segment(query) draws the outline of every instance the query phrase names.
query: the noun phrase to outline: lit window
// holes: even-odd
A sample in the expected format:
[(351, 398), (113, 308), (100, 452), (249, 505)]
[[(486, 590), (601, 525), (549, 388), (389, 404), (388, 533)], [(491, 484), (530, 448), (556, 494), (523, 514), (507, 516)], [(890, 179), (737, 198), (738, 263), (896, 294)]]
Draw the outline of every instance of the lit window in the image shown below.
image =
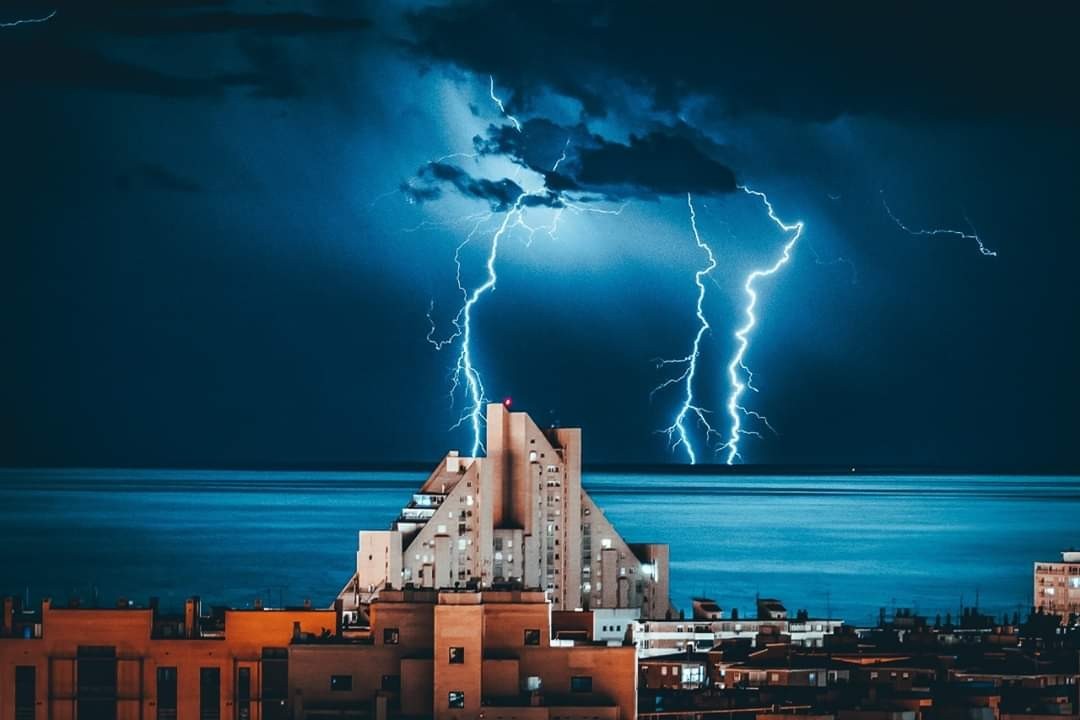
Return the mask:
[(447, 526), (444, 524), (439, 524), (437, 527), (437, 533), (440, 534), (445, 534), (447, 530)]
[(592, 691), (592, 676), (571, 676), (570, 688), (572, 692), (576, 692), (587, 693)]
[(400, 639), (399, 628), (385, 628), (383, 632), (383, 643), (387, 645), (394, 645), (399, 644)]
[(463, 709), (465, 705), (464, 691), (455, 690), (448, 693), (448, 709)]
[(607, 549), (611, 549), (612, 542), (610, 538), (601, 538), (601, 544), (602, 548)]
[(526, 678), (525, 687), (526, 691), (532, 692), (541, 690), (542, 682), (540, 676), (530, 676)]
[(465, 653), (463, 647), (449, 647), (449, 664), (464, 664), (465, 660), (464, 661)]
[(539, 646), (540, 644), (541, 634), (539, 629), (524, 629), (524, 645), (529, 646)]

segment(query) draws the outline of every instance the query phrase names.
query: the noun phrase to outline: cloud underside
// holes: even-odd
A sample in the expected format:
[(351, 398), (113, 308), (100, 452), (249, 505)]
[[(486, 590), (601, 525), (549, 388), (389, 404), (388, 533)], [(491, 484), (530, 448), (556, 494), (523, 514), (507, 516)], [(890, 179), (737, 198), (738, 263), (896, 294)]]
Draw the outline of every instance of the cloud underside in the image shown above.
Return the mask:
[(648, 95), (656, 107), (674, 109), (687, 98), (705, 98), (715, 111), (730, 115), (761, 113), (808, 121), (827, 121), (846, 114), (871, 114), (906, 122), (993, 120), (1028, 123), (1076, 124), (1080, 107), (1062, 90), (1073, 85), (1072, 34), (1080, 19), (1080, 4), (1058, 4), (1046, 12), (1027, 12), (1005, 5), (981, 7), (868, 3), (825, 5), (814, 3), (664, 3), (629, 2), (545, 4), (486, 1), (425, 7), (409, 16), (415, 35), (412, 51), (429, 60), (447, 62), (481, 75), (494, 74), (502, 87), (511, 88), (510, 111), (527, 109), (534, 98), (547, 90), (579, 100), (589, 115), (602, 116), (620, 104), (617, 95), (628, 85)]

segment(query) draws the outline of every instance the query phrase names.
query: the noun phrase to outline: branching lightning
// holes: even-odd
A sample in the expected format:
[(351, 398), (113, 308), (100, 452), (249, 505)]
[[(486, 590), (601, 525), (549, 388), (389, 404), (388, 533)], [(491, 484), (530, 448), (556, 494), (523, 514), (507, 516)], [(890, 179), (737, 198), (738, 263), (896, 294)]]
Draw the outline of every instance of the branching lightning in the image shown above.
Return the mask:
[(719, 435), (709, 422), (707, 415), (709, 411), (697, 404), (694, 398), (694, 383), (703, 337), (711, 328), (704, 311), (706, 292), (705, 278), (718, 266), (711, 247), (701, 238), (696, 222), (696, 214), (691, 195), (687, 193), (687, 200), (691, 229), (697, 246), (705, 252), (708, 259), (706, 266), (696, 271), (694, 278), (698, 290), (695, 313), (699, 324), (688, 355), (675, 359), (661, 359), (657, 361), (658, 368), (670, 365), (684, 368), (682, 373), (661, 383), (653, 390), (652, 395), (665, 388), (682, 383), (685, 388), (685, 396), (672, 424), (663, 431), (668, 437), (673, 449), (682, 445), (686, 450), (690, 464), (696, 464), (697, 456), (686, 424), (689, 416), (694, 416), (705, 430), (707, 439), (714, 434)]
[[(476, 221), (466, 238), (456, 247), (454, 256), (456, 284), (463, 300), (452, 321), (453, 331), (444, 338), (436, 337), (436, 326), (432, 317), (434, 302), (429, 305), (428, 317), (430, 328), (426, 340), (439, 350), (460, 340), (460, 348), (451, 376), (450, 397), (455, 398), (460, 388), (464, 387), (467, 402), (463, 412), (451, 429), (467, 425), (473, 433), (472, 455), (477, 456), (483, 449), (482, 432), (484, 421), (484, 409), (487, 399), (483, 382), (473, 358), (473, 309), (484, 296), (494, 291), (498, 280), (497, 263), (500, 244), (508, 233), (520, 227), (526, 234), (524, 242), (527, 247), (539, 231), (552, 238), (556, 236), (563, 213), (568, 209), (577, 214), (592, 213), (619, 216), (626, 205), (614, 209), (586, 207), (561, 194), (556, 194), (552, 203), (554, 214), (549, 225), (531, 225), (526, 218), (529, 198), (547, 196), (551, 191), (542, 183), (536, 189), (522, 192), (504, 215), (492, 235), (485, 263), (485, 279), (469, 291), (462, 279), (462, 252), (475, 238), (490, 220), (495, 217), (495, 212), (485, 212), (467, 216), (461, 220)], [(518, 119), (506, 111), (503, 101), (496, 95), (494, 78), (489, 76), (489, 96), (502, 113), (519, 133), (522, 128)], [(570, 142), (569, 137), (552, 167), (552, 173), (566, 160)], [(434, 161), (438, 162), (457, 157), (476, 158), (476, 153), (454, 153)]]
[(886, 201), (882, 190), (882, 204), (887, 214), (900, 229), (913, 236), (933, 237), (940, 236), (948, 236), (975, 241), (981, 254), (990, 257), (996, 257), (998, 253), (985, 245), (969, 219), (965, 219), (971, 231), (970, 233), (953, 229), (913, 229), (904, 224), (893, 212)]
[(0, 22), (0, 29), (12, 28), (24, 25), (33, 24), (38, 24), (46, 22), (52, 19), (57, 14), (58, 10), (54, 10), (47, 15), (37, 18), (17, 19), (19, 20), (4, 22)]
[(746, 408), (741, 402), (741, 397), (747, 388), (757, 391), (752, 383), (753, 375), (745, 363), (745, 358), (750, 342), (750, 335), (757, 323), (755, 312), (758, 296), (754, 286), (757, 279), (773, 275), (789, 262), (792, 253), (802, 234), (804, 226), (801, 221), (789, 225), (778, 217), (766, 194), (740, 185), (738, 189), (761, 200), (771, 220), (783, 233), (791, 233), (791, 238), (783, 245), (781, 254), (770, 267), (752, 270), (744, 281), (743, 288), (748, 300), (744, 308), (745, 323), (735, 331), (736, 349), (727, 367), (730, 386), (727, 407), (730, 423), (728, 438), (719, 448), (727, 452), (725, 463), (731, 466), (739, 456), (739, 441), (744, 434), (760, 437), (760, 432), (742, 427), (743, 416), (757, 420), (770, 430), (776, 432), (765, 416)]

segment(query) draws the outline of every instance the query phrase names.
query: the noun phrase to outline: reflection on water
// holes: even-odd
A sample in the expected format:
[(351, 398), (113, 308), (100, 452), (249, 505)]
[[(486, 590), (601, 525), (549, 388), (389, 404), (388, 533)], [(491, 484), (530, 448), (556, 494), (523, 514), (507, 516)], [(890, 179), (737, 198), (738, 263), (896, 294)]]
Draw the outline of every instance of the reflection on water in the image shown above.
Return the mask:
[[(879, 607), (913, 606), (927, 613), (956, 611), (962, 601), (998, 613), (1031, 606), (1031, 563), (1080, 542), (1080, 479), (1045, 477), (731, 477), (588, 474), (584, 484), (627, 540), (670, 543), (672, 593), (677, 606), (688, 607), (691, 594), (707, 593), (727, 608), (751, 609), (755, 594), (779, 597), (789, 605), (865, 623), (876, 617)], [(249, 606), (257, 595), (298, 604), (306, 598), (327, 605), (352, 571), (357, 529), (385, 528), (425, 473), (318, 473), (126, 471), (0, 471), (0, 592), (66, 599), (70, 594), (98, 595), (104, 605), (121, 596), (142, 600), (154, 594), (173, 606), (189, 594), (201, 594), (207, 602)]]

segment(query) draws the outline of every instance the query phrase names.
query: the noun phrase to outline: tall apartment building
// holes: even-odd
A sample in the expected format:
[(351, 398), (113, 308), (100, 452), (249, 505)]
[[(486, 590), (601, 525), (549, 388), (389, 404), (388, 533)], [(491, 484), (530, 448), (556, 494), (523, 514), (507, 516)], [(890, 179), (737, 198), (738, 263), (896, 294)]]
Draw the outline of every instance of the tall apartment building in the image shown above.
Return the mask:
[(1034, 608), (1043, 612), (1062, 616), (1063, 621), (1067, 621), (1071, 613), (1080, 615), (1080, 552), (1074, 551), (1062, 552), (1062, 562), (1034, 562), (1033, 580), (1034, 590)]
[(524, 412), (511, 412), (499, 403), (487, 407), (486, 457), (462, 457), (452, 451), (437, 466), (388, 531), (360, 531), (355, 573), (340, 595), (348, 612), (360, 613), (384, 588), (479, 589), (507, 586), (547, 591), (555, 610), (633, 608), (649, 619), (671, 617), (668, 587), (668, 546), (653, 544), (627, 544), (581, 486), (581, 430), (569, 428), (540, 429)]

